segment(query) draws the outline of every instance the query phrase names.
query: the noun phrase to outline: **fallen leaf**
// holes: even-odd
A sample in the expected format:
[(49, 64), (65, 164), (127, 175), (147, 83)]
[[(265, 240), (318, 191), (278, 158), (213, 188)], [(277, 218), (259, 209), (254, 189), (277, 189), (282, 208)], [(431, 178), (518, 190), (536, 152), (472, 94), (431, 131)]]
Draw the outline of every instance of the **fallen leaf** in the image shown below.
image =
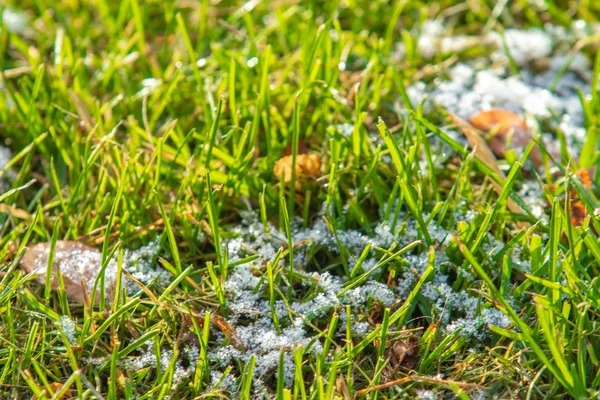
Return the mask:
[(394, 342), (385, 352), (385, 356), (389, 362), (389, 366), (394, 370), (400, 369), (409, 370), (414, 370), (420, 360), (417, 357), (419, 349), (418, 339), (414, 336)]
[[(101, 252), (97, 249), (75, 241), (57, 241), (56, 245), (52, 270), (51, 289), (56, 290), (59, 286), (58, 269), (61, 273), (67, 297), (71, 301), (83, 304), (91, 296), (95, 280), (101, 268), (102, 258)], [(22, 260), (21, 264), (25, 271), (36, 275), (36, 279), (40, 284), (45, 285), (46, 279), (46, 272), (49, 259), (51, 242), (37, 244), (29, 248)], [(117, 279), (117, 268), (114, 262), (109, 262), (105, 272), (105, 293), (107, 301), (112, 299)], [(99, 302), (99, 294), (97, 293), (95, 302)]]
[[(298, 150), (297, 154), (308, 154), (308, 148), (306, 144), (301, 140), (299, 140), (298, 143)], [(292, 144), (289, 144), (285, 149), (282, 155), (282, 157), (287, 156), (292, 154)]]
[[(569, 196), (570, 210), (570, 219), (573, 226), (581, 226), (582, 222), (586, 218), (588, 214), (587, 209), (585, 205), (581, 200), (578, 195), (575, 189), (571, 189)], [(583, 168), (576, 171), (576, 176), (577, 174), (586, 188), (591, 189), (591, 180), (588, 171)]]
[[(470, 118), (470, 122), (475, 128), (488, 134), (487, 141), (495, 156), (499, 158), (505, 158), (507, 149), (525, 149), (532, 141), (525, 120), (519, 115), (500, 109), (492, 109), (477, 113)], [(542, 166), (542, 160), (539, 147), (536, 145), (529, 154), (529, 157), (536, 167)]]
[(239, 349), (245, 350), (245, 347), (237, 332), (233, 326), (222, 317), (217, 315), (211, 315), (211, 322), (216, 325), (227, 338), (231, 340), (232, 344)]
[[(505, 175), (500, 169), (496, 158), (484, 140), (474, 127), (454, 114), (450, 114), (450, 118), (465, 135), (471, 147), (475, 153), (475, 156), (489, 168), (491, 169), (503, 180), (505, 179)], [(507, 199), (507, 206), (510, 211), (515, 213), (524, 214), (524, 210), (509, 197)], [(501, 193), (503, 189), (502, 185), (495, 180), (490, 180), (498, 195)]]
[(117, 367), (115, 372), (116, 372), (117, 383), (119, 384), (121, 388), (125, 388), (127, 383), (127, 378), (121, 369)]
[(582, 168), (578, 170), (577, 169), (576, 173), (579, 177), (586, 188), (591, 189), (592, 185), (591, 179), (589, 173), (585, 168)]
[[(48, 385), (51, 389), (51, 393), (45, 388), (42, 392), (43, 396), (49, 398), (53, 398), (54, 394), (60, 391), (64, 385), (61, 383), (57, 382), (53, 382)], [(60, 400), (67, 398), (72, 398), (73, 394), (72, 390), (70, 388), (66, 390), (64, 394), (57, 398), (55, 399)], [(39, 398), (38, 397), (34, 395), (31, 400), (36, 400)]]
[(349, 391), (346, 381), (343, 375), (338, 375), (336, 379), (336, 391), (341, 395), (344, 400), (351, 400), (352, 398)]
[(292, 165), (293, 161), (293, 156), (291, 155), (285, 156), (277, 161), (274, 167), (274, 174), (279, 178), (283, 174), (285, 183), (291, 182), (292, 178), (293, 168), (295, 168), (296, 175), (296, 179), (316, 177), (320, 176), (321, 161), (319, 156), (315, 154), (297, 154), (295, 167)]

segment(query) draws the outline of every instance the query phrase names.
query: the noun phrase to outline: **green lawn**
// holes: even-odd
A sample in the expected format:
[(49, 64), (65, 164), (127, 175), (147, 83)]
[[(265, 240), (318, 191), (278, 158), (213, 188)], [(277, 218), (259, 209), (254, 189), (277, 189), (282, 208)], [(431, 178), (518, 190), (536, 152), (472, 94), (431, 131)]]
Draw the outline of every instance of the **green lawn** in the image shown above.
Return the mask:
[[(596, 197), (599, 157), (600, 4), (593, 1), (416, 1), (170, 0), (4, 0), (0, 10), (0, 399), (181, 399), (204, 398), (261, 399), (491, 399), (590, 398), (600, 396), (600, 202)], [(503, 134), (498, 123), (479, 132), (463, 121), (491, 108), (509, 111), (513, 128)]]

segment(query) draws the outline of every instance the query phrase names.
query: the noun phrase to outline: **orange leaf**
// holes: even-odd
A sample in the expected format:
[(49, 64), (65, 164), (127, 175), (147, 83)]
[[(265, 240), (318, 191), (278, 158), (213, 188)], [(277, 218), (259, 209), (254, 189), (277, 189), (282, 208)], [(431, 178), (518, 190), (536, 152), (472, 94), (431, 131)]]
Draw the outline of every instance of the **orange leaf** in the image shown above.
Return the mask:
[(222, 317), (218, 315), (211, 315), (211, 322), (216, 325), (227, 338), (231, 341), (233, 345), (239, 349), (245, 349), (245, 347), (237, 332), (233, 326)]
[(293, 156), (290, 155), (283, 157), (277, 161), (274, 167), (274, 173), (278, 178), (283, 174), (285, 183), (289, 183), (292, 179), (292, 174), (293, 168), (295, 168), (296, 176), (298, 178), (318, 177), (320, 175), (321, 161), (318, 155), (314, 154), (298, 154), (296, 157), (296, 162), (295, 166), (292, 165), (293, 160)]
[[(63, 384), (58, 382), (54, 382), (47, 385), (50, 387), (51, 393), (46, 389), (44, 389), (42, 393), (48, 398), (53, 397), (54, 394), (62, 389), (63, 385)], [(67, 389), (63, 395), (58, 398), (58, 400), (61, 400), (66, 398), (70, 398), (74, 395), (71, 389)], [(37, 396), (33, 395), (32, 400), (38, 400)]]
[[(499, 167), (498, 163), (494, 155), (483, 139), (478, 133), (475, 128), (454, 114), (450, 114), (450, 118), (463, 133), (466, 137), (477, 158), (496, 173), (503, 181), (506, 177)], [(509, 197), (507, 199), (507, 206), (510, 211), (515, 213), (524, 214), (523, 209)], [(503, 188), (498, 182), (493, 179), (490, 180), (498, 195), (502, 192)]]
[[(532, 140), (529, 134), (527, 126), (523, 118), (516, 114), (500, 109), (491, 109), (491, 110), (479, 112), (470, 118), (470, 122), (475, 128), (492, 135), (486, 139), (491, 149), (498, 158), (504, 158), (506, 154), (506, 149), (524, 149), (530, 144)], [(540, 167), (542, 164), (541, 154), (537, 146), (532, 149), (529, 156), (536, 167)]]
[[(588, 213), (584, 203), (579, 199), (577, 192), (573, 189), (571, 189), (570, 196), (570, 219), (573, 226), (581, 226), (583, 220), (587, 217)], [(575, 172), (579, 177), (586, 188), (590, 189), (592, 185), (591, 180), (589, 174), (587, 170), (582, 168)]]
[[(298, 153), (296, 154), (308, 154), (308, 148), (306, 144), (301, 140), (299, 140), (298, 143)], [(289, 144), (285, 149), (282, 155), (282, 157), (287, 156), (292, 154), (292, 144)]]

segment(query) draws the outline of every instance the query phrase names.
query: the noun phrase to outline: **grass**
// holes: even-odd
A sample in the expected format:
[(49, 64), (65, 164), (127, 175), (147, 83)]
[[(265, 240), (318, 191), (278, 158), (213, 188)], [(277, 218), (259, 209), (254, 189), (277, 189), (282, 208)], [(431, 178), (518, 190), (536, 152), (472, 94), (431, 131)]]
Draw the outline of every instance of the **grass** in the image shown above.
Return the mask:
[[(0, 13), (26, 12), (28, 30), (14, 33), (0, 24), (0, 136), (15, 155), (0, 172), (7, 185), (0, 201), (0, 398), (272, 398), (291, 399), (455, 397), (460, 398), (590, 398), (600, 395), (600, 257), (598, 199), (580, 180), (564, 145), (557, 174), (523, 171), (527, 153), (508, 165), (505, 179), (446, 129), (445, 110), (427, 111), (422, 104), (412, 104), (406, 90), (417, 80), (434, 81), (458, 58), (489, 57), (489, 51), (479, 47), (457, 54), (437, 54), (431, 59), (422, 58), (417, 45), (419, 28), (425, 20), (440, 17), (457, 33), (476, 35), (492, 30), (539, 27), (549, 23), (569, 27), (579, 19), (595, 24), (600, 11), (595, 2), (513, 2), (331, 1), (218, 2), (150, 1), (9, 1), (0, 6)], [(101, 250), (104, 270), (112, 259), (128, 272), (127, 251), (157, 242), (147, 265), (167, 272), (169, 282), (141, 281), (126, 271), (113, 302), (100, 289), (97, 301), (82, 305), (68, 301), (64, 283), (54, 292), (20, 269), (19, 261), (32, 243), (79, 240)], [(290, 183), (273, 174), (273, 168), (288, 144), (296, 161), (301, 142), (322, 159), (321, 177), (305, 179), (294, 170)], [(599, 96), (581, 96), (588, 134), (581, 150), (580, 167), (597, 166)], [(548, 219), (536, 218), (517, 190), (525, 181), (540, 181)], [(589, 213), (580, 225), (571, 220), (570, 193), (576, 194)], [(262, 334), (278, 346), (271, 365), (257, 342)], [(599, 82), (600, 60), (592, 42), (582, 47), (594, 64), (593, 83)], [(392, 351), (409, 338), (419, 344), (416, 355)], [(258, 315), (242, 310), (250, 301), (266, 305)], [(270, 326), (248, 338), (248, 326)], [(488, 323), (487, 315), (504, 316), (506, 323)], [(300, 330), (305, 334), (294, 343), (283, 339)], [(105, 286), (104, 274), (86, 285)], [(134, 290), (125, 290), (128, 278), (134, 281)], [(384, 292), (396, 294), (387, 302)]]

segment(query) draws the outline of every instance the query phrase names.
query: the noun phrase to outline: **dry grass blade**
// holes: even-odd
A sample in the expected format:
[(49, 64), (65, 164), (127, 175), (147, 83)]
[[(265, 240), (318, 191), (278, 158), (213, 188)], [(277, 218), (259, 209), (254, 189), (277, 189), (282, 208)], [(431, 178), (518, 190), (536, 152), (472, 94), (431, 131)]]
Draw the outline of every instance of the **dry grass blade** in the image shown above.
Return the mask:
[(387, 383), (374, 386), (357, 391), (354, 396), (354, 399), (376, 391), (386, 389), (395, 386), (410, 382), (420, 382), (441, 385), (449, 386), (454, 385), (462, 389), (481, 389), (481, 386), (479, 385), (456, 381), (451, 380), (447, 380), (433, 379), (424, 377), (416, 376), (408, 376), (403, 378), (388, 382)]
[(345, 379), (343, 375), (338, 375), (336, 379), (336, 391), (341, 395), (344, 400), (351, 400), (352, 398), (348, 389)]
[(69, 94), (76, 108), (80, 118), (85, 124), (90, 131), (93, 128), (94, 124), (93, 120), (84, 103), (82, 99), (73, 91), (69, 89)]

